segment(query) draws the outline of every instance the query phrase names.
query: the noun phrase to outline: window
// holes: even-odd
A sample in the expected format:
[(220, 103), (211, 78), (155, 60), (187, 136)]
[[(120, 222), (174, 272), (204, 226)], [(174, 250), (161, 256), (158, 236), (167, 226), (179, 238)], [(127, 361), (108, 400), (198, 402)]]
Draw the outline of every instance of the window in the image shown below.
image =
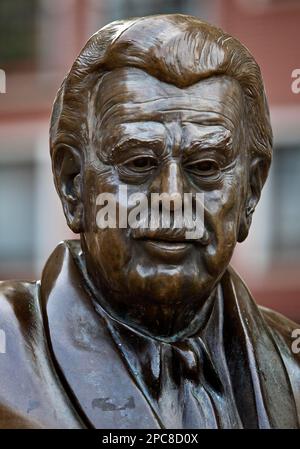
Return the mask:
[(1, 67), (9, 65), (18, 68), (33, 64), (35, 57), (35, 48), (36, 34), (35, 30), (36, 16), (38, 8), (38, 0), (27, 0), (22, 2), (18, 0), (1, 0), (0, 5), (0, 59)]
[(273, 247), (275, 255), (283, 261), (300, 259), (300, 145), (279, 146), (274, 152), (273, 171), (273, 181), (274, 185), (273, 198), (273, 218), (272, 222), (273, 232)]
[(34, 164), (30, 161), (24, 162), (9, 162), (0, 164), (0, 274), (0, 278), (15, 274), (31, 273), (33, 262), (34, 234)]
[(211, 0), (154, 0), (111, 0), (103, 2), (96, 0), (89, 0), (88, 4), (89, 26), (89, 30), (91, 33), (96, 31), (103, 25), (115, 20), (124, 19), (135, 17), (159, 14), (170, 14), (174, 13), (185, 14), (189, 14), (201, 17), (206, 20), (212, 20), (212, 13), (213, 15), (215, 1)]

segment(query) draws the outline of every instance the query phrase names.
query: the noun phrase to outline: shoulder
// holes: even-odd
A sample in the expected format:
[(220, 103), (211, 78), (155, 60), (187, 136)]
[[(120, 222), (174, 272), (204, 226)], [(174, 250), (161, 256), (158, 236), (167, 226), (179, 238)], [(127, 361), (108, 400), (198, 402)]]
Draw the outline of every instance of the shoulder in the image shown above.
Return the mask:
[(16, 410), (28, 409), (28, 404), (22, 407), (20, 396), (29, 386), (27, 380), (32, 374), (31, 368), (26, 361), (30, 358), (29, 354), (32, 348), (32, 336), (34, 332), (34, 316), (36, 312), (35, 298), (37, 293), (37, 285), (35, 282), (11, 281), (2, 281), (0, 284), (0, 387), (0, 395), (1, 399), (0, 406), (0, 428), (23, 427), (27, 427), (27, 420)]
[(300, 395), (300, 325), (291, 320), (279, 313), (264, 307), (259, 307), (260, 310), (276, 343), (286, 367), (288, 373), (291, 379), (292, 384), (297, 387), (298, 395)]
[(66, 393), (62, 387), (53, 363), (46, 336), (43, 316), (40, 301), (40, 282), (12, 281), (0, 282), (0, 428), (79, 428), (81, 424)]
[(67, 428), (70, 422), (74, 425), (74, 419), (68, 421), (72, 412), (67, 404), (65, 394), (61, 389), (49, 355), (44, 328), (44, 323), (40, 305), (39, 282), (6, 281), (0, 283), (0, 344), (0, 428), (36, 428), (41, 427), (58, 428), (65, 424)]
[(300, 341), (299, 344), (299, 352), (293, 352), (295, 338), (300, 337), (300, 324), (298, 324), (276, 311), (262, 306), (258, 306), (252, 297), (247, 287), (244, 282), (231, 265), (228, 270), (230, 277), (234, 284), (235, 291), (239, 299), (243, 299), (244, 308), (248, 308), (250, 314), (259, 314), (263, 319), (270, 333), (277, 344), (280, 345), (280, 350), (284, 348), (287, 353), (291, 353), (292, 358), (296, 358), (300, 363)]
[(5, 333), (7, 337), (12, 336), (17, 337), (17, 335), (25, 337), (27, 327), (31, 327), (34, 320), (38, 314), (37, 305), (37, 299), (38, 287), (36, 282), (16, 281), (2, 281), (0, 284), (0, 329)]
[[(28, 347), (28, 343), (34, 334), (34, 330), (40, 317), (38, 302), (38, 286), (36, 282), (16, 281), (0, 281), (0, 328), (5, 339), (5, 347), (1, 352), (5, 352), (7, 356), (6, 360), (8, 364), (12, 357), (16, 358), (25, 347)], [(0, 364), (0, 373), (3, 368), (4, 364)]]
[(0, 284), (0, 328), (2, 332), (6, 337), (6, 344), (11, 348), (16, 349), (24, 339), (31, 338), (27, 333), (32, 333), (40, 317), (38, 295), (38, 282), (14, 281), (2, 281)]
[(0, 319), (9, 314), (18, 314), (22, 311), (27, 315), (29, 311), (29, 305), (33, 303), (37, 292), (37, 282), (17, 281), (0, 281)]
[(291, 346), (295, 338), (296, 332), (298, 329), (300, 333), (300, 324), (298, 324), (281, 314), (275, 311), (268, 308), (263, 307), (259, 307), (261, 313), (263, 314), (265, 320), (269, 327), (272, 332), (283, 339)]

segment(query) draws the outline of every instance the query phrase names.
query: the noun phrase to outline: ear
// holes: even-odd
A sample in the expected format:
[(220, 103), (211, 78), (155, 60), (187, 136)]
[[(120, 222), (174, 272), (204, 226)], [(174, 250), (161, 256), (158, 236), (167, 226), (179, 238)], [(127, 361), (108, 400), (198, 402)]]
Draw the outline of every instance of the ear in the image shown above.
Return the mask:
[(82, 191), (82, 156), (78, 150), (67, 145), (61, 145), (54, 148), (52, 158), (52, 164), (56, 187), (60, 197), (67, 223), (71, 230), (75, 233), (81, 233), (83, 230), (83, 214)]
[(257, 158), (252, 161), (250, 165), (247, 195), (244, 207), (243, 208), (239, 226), (237, 241), (240, 242), (244, 241), (248, 235), (250, 227), (252, 220), (252, 216), (260, 198), (262, 188), (267, 177), (268, 171), (268, 166), (265, 161), (259, 158)]

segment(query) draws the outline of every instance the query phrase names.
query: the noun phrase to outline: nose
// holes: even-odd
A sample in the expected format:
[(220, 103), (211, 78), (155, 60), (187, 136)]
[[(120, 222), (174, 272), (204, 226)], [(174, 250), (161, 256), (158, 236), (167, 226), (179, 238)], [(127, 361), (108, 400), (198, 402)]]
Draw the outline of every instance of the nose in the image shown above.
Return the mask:
[(184, 186), (183, 175), (182, 170), (178, 161), (172, 160), (166, 163), (163, 167), (160, 173), (159, 179), (159, 189), (158, 193), (166, 193), (172, 196), (173, 201), (170, 204), (170, 210), (173, 211), (177, 204), (181, 204), (180, 203), (183, 199), (183, 194)]

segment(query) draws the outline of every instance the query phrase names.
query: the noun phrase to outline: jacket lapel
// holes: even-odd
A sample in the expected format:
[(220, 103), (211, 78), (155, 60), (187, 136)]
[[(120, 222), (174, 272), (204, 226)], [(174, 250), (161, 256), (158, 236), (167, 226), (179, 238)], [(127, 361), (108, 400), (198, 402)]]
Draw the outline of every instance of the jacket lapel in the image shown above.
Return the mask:
[(87, 425), (97, 428), (158, 428), (158, 423), (147, 401), (134, 382), (122, 360), (103, 319), (96, 313), (92, 305), (92, 301), (84, 287), (84, 281), (66, 243), (61, 243), (56, 249), (48, 261), (44, 270), (41, 285), (41, 295), (43, 311), (51, 347), (58, 370), (59, 375), (64, 379), (71, 397), (86, 420)]
[(222, 282), (224, 301), (224, 309), (225, 347), (228, 365), (231, 376), (237, 404), (245, 428), (298, 428), (296, 408), (290, 383), (288, 375), (280, 353), (274, 341), (266, 323), (257, 306), (242, 281), (231, 267), (223, 277)]

